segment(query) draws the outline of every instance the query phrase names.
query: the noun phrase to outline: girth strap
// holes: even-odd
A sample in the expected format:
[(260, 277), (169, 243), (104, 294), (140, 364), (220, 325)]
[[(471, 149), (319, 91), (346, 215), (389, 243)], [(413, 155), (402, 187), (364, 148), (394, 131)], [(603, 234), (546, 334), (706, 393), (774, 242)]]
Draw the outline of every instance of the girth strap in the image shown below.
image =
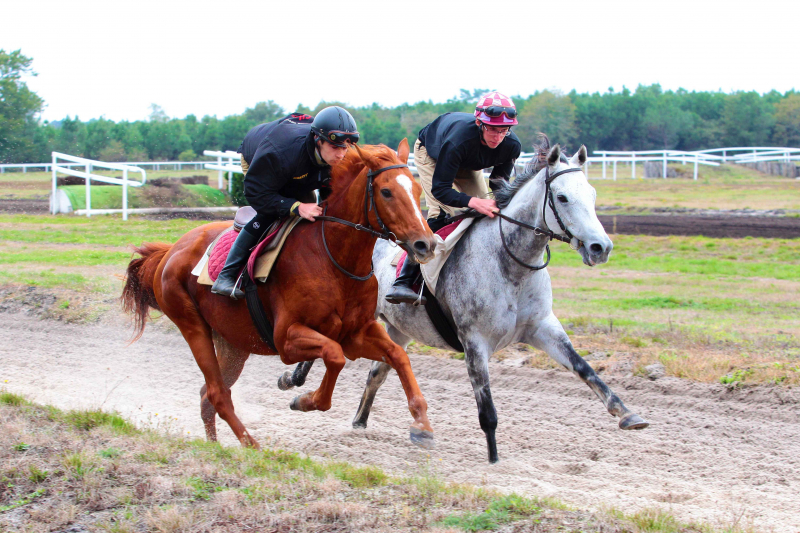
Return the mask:
[(423, 294), (426, 299), (425, 308), (428, 315), (435, 328), (442, 338), (457, 352), (464, 352), (464, 348), (458, 337), (454, 323), (451, 320), (444, 312), (435, 296), (431, 292), (423, 281)]
[(245, 292), (245, 298), (251, 319), (257, 330), (262, 340), (273, 350), (277, 352), (274, 341), (274, 329), (267, 316), (258, 294), (258, 285), (251, 279), (247, 269), (244, 269), (242, 282)]

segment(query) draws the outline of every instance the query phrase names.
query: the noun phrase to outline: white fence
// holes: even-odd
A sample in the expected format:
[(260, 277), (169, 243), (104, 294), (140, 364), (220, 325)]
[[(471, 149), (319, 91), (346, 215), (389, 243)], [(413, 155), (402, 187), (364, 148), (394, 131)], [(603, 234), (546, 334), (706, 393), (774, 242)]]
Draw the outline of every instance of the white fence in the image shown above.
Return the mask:
[(234, 151), (225, 151), (225, 152), (209, 150), (204, 150), (203, 155), (217, 158), (216, 163), (204, 163), (204, 169), (218, 170), (218, 188), (223, 190), (223, 177), (224, 173), (228, 172), (228, 193), (232, 192), (232, 177), (233, 173), (238, 173), (243, 174), (243, 170), (241, 166), (241, 154)]
[[(165, 170), (182, 170), (185, 168), (193, 168), (197, 170), (203, 169), (206, 161), (152, 161), (150, 162), (130, 162), (118, 163), (132, 166), (143, 167), (151, 167), (151, 169), (156, 171)], [(52, 167), (52, 163), (27, 163), (25, 164), (0, 164), (0, 173), (17, 169), (21, 169), (22, 173), (27, 173), (29, 169), (41, 169), (45, 172), (49, 172)], [(83, 163), (64, 163), (60, 166), (69, 168), (83, 166)]]
[[(51, 211), (54, 215), (59, 212), (59, 199), (57, 187), (57, 175), (60, 173), (85, 179), (86, 208), (75, 213), (84, 214), (88, 217), (92, 216), (91, 201), (91, 180), (122, 186), (122, 209), (123, 221), (128, 219), (128, 186), (140, 187), (146, 183), (146, 171), (138, 166), (116, 163), (109, 163), (81, 158), (52, 151), (52, 178)], [(114, 178), (91, 173), (94, 167), (122, 171), (122, 178)], [(141, 181), (128, 180), (128, 172), (138, 172), (141, 176)], [(79, 171), (68, 167), (59, 161), (66, 161), (71, 162), (73, 166), (78, 165), (83, 167), (85, 171)]]

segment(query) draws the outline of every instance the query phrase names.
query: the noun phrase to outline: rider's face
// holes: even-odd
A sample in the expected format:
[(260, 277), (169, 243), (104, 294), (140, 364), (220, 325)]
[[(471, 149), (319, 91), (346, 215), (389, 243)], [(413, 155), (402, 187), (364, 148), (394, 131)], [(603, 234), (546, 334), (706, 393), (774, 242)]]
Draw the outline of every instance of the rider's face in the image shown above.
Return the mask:
[(475, 121), (482, 130), (482, 140), (489, 148), (493, 149), (498, 147), (509, 133), (511, 127), (496, 127), (482, 124), (480, 121)]
[(348, 147), (340, 147), (324, 141), (318, 141), (319, 153), (323, 160), (329, 165), (334, 165), (342, 160), (347, 153)]

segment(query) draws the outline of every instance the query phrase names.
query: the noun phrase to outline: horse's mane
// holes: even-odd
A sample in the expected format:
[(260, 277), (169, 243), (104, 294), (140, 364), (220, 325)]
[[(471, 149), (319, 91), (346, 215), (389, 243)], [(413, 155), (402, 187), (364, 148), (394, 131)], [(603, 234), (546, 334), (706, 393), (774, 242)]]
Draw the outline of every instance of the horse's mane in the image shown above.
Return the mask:
[(533, 145), (535, 155), (526, 165), (521, 175), (517, 176), (513, 182), (509, 183), (503, 180), (498, 180), (500, 187), (494, 191), (494, 198), (499, 208), (503, 208), (507, 207), (512, 199), (519, 190), (532, 179), (546, 166), (547, 156), (551, 148), (550, 140), (547, 135), (543, 133), (538, 133), (539, 143)]
[[(341, 162), (331, 168), (331, 193), (329, 199), (329, 203), (335, 202), (339, 197), (346, 193), (349, 187), (355, 179), (362, 171), (366, 165), (355, 148), (350, 148)], [(382, 144), (380, 145), (367, 145), (359, 146), (359, 148), (366, 158), (373, 158), (381, 160), (390, 165), (397, 163), (397, 157), (394, 151), (388, 147)]]

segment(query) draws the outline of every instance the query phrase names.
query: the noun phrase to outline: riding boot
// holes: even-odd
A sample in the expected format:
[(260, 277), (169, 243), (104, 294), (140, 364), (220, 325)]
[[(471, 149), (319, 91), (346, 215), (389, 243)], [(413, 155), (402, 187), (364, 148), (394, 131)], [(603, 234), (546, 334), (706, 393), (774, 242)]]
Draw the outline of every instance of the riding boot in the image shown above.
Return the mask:
[(390, 291), (385, 297), (386, 301), (393, 304), (406, 303), (415, 303), (419, 298), (420, 304), (426, 304), (426, 298), (413, 290), (412, 286), (420, 274), (420, 265), (409, 256), (407, 256), (399, 275), (394, 282)]
[(211, 292), (227, 296), (237, 300), (244, 298), (244, 292), (237, 288), (237, 283), (239, 274), (249, 257), (251, 249), (258, 241), (258, 236), (255, 236), (244, 230), (241, 230), (230, 250), (223, 268), (220, 272), (218, 277), (211, 288)]

